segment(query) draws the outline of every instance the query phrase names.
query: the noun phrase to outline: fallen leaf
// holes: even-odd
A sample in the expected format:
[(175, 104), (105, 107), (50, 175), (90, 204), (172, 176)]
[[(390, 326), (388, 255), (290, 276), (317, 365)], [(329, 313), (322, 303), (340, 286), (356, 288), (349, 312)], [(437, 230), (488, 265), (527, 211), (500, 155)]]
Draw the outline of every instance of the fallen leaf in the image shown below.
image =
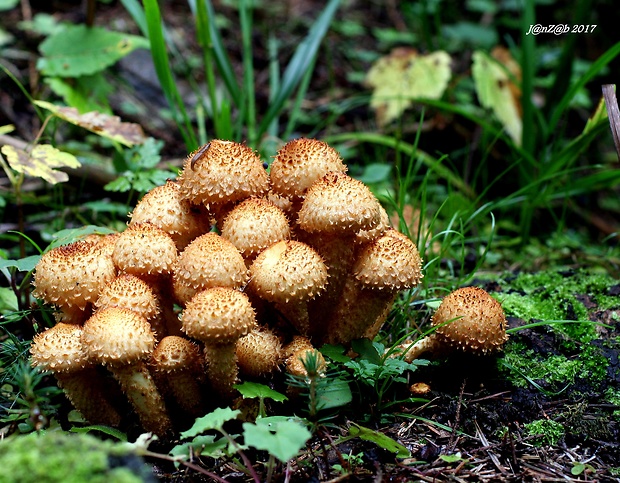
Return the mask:
[(12, 169), (16, 171), (32, 177), (39, 177), (52, 184), (68, 181), (68, 177), (67, 173), (53, 169), (63, 167), (76, 168), (81, 165), (75, 156), (69, 153), (61, 151), (50, 145), (37, 145), (28, 150), (20, 149), (10, 145), (4, 145), (1, 149)]
[(507, 49), (498, 46), (493, 49), (490, 55), (482, 51), (475, 51), (472, 56), (472, 75), (474, 80), (476, 92), (480, 103), (483, 107), (491, 109), (516, 145), (521, 145), (522, 137), (522, 115), (520, 97), (520, 89), (517, 84), (521, 78), (520, 68)]
[(408, 108), (412, 105), (413, 100), (421, 98), (434, 99), (439, 99), (443, 94), (451, 77), (451, 58), (448, 53), (441, 51), (434, 52), (427, 55), (420, 55), (415, 49), (403, 48), (396, 48), (389, 55), (381, 58), (373, 64), (366, 77), (366, 84), (373, 89), (370, 105), (376, 111), (377, 121), (379, 125), (383, 126), (396, 119)]
[(130, 147), (136, 144), (141, 144), (147, 139), (140, 125), (135, 123), (122, 122), (119, 117), (109, 115), (94, 111), (81, 114), (75, 108), (63, 106), (58, 106), (48, 102), (37, 100), (35, 104), (51, 112), (55, 115), (68, 122), (91, 131), (103, 137), (105, 137)]

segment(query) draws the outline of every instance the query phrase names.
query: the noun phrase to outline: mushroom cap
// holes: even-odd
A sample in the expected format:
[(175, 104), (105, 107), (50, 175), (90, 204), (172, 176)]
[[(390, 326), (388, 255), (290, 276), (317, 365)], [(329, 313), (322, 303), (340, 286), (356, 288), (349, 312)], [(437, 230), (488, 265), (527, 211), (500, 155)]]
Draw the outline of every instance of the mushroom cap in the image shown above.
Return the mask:
[(226, 217), (222, 226), (221, 235), (228, 240), (240, 251), (244, 258), (252, 258), (267, 247), (276, 242), (290, 238), (290, 229), (287, 217), (282, 210), (266, 199), (253, 197), (243, 201), (234, 208)]
[(148, 222), (162, 229), (172, 237), (179, 250), (183, 249), (191, 240), (208, 230), (210, 223), (209, 217), (186, 200), (181, 198), (179, 184), (169, 179), (164, 185), (153, 188), (139, 201), (130, 215), (131, 219), (130, 225)]
[(191, 242), (179, 256), (174, 268), (173, 279), (173, 289), (175, 296), (182, 304), (186, 303), (197, 293), (207, 288), (218, 287), (241, 288), (248, 280), (248, 271), (241, 253), (231, 242), (214, 232), (210, 232), (200, 236)]
[(126, 230), (121, 233), (115, 245), (112, 258), (119, 270), (138, 276), (155, 276), (169, 274), (177, 257), (177, 247), (168, 233), (152, 224), (148, 223), (139, 223), (128, 226)]
[(120, 307), (127, 308), (143, 316), (149, 321), (158, 317), (161, 311), (158, 301), (150, 287), (145, 281), (131, 274), (120, 274), (103, 288), (97, 300), (94, 305), (95, 309), (100, 309), (104, 307)]
[(484, 290), (478, 287), (471, 286), (457, 289), (445, 297), (432, 318), (432, 323), (436, 328), (436, 336), (452, 347), (471, 353), (484, 354), (498, 350), (506, 341), (508, 337), (506, 333), (506, 319), (501, 304)]
[(116, 276), (116, 270), (111, 257), (107, 256), (98, 245), (96, 241), (78, 241), (73, 243), (54, 248), (43, 255), (37, 264), (34, 275), (34, 296), (52, 304), (71, 307), (75, 306), (82, 309), (96, 300), (103, 286)]
[(166, 336), (160, 341), (151, 355), (151, 360), (156, 371), (167, 373), (181, 371), (194, 371), (198, 369), (203, 361), (203, 357), (200, 349), (197, 344), (183, 337), (177, 336)]
[(301, 138), (289, 141), (279, 150), (270, 167), (270, 178), (273, 191), (282, 196), (293, 199), (303, 197), (307, 189), (317, 180), (330, 172), (346, 173), (347, 168), (337, 151), (324, 142), (314, 139)]
[(282, 353), (282, 344), (280, 338), (270, 330), (266, 328), (262, 328), (250, 332), (238, 340), (236, 348), (237, 361), (241, 372), (250, 377), (259, 377), (270, 373), (277, 369)]
[(180, 186), (181, 196), (195, 204), (210, 205), (238, 201), (251, 196), (260, 196), (266, 193), (269, 187), (269, 178), (261, 160), (257, 154), (246, 145), (230, 141), (220, 140), (214, 140), (188, 156), (185, 162), (181, 173), (177, 180)]
[(323, 260), (313, 248), (302, 242), (291, 240), (283, 240), (272, 245), (259, 254), (250, 267), (250, 281), (249, 286), (254, 293), (266, 300), (277, 303), (285, 303), (291, 300), (310, 300), (323, 290), (327, 282), (327, 268)]
[(153, 351), (155, 344), (155, 336), (148, 321), (142, 316), (126, 308), (108, 307), (97, 311), (85, 322), (81, 339), (91, 361), (103, 364), (116, 365), (130, 365), (147, 357)]
[(317, 371), (321, 373), (325, 372), (326, 366), (326, 362), (322, 354), (315, 348), (307, 337), (303, 336), (295, 336), (283, 349), (285, 360), (285, 366), (286, 372), (292, 375), (300, 377), (307, 377), (308, 373), (305, 367), (306, 359), (310, 354), (315, 354), (317, 358)]
[(202, 341), (207, 345), (226, 345), (235, 344), (239, 338), (245, 335), (256, 326), (256, 319), (255, 312), (246, 294), (235, 289), (224, 287), (213, 287), (200, 292), (189, 301), (181, 315), (182, 329), (189, 337)]
[(382, 236), (364, 246), (358, 255), (353, 267), (353, 272), (356, 279), (367, 287), (382, 290), (397, 291), (412, 287), (418, 284), (423, 277), (422, 270), (422, 261), (416, 246), (409, 238), (393, 229), (388, 229)]
[(340, 234), (350, 234), (374, 228), (381, 220), (381, 211), (380, 204), (367, 186), (343, 173), (332, 172), (319, 179), (308, 190), (298, 215), (298, 224), (304, 231)]
[(85, 368), (90, 365), (87, 354), (81, 341), (82, 328), (78, 325), (63, 323), (57, 323), (56, 325), (35, 336), (30, 347), (31, 359), (32, 365), (40, 368), (45, 371), (50, 371), (55, 373), (66, 372), (70, 372)]

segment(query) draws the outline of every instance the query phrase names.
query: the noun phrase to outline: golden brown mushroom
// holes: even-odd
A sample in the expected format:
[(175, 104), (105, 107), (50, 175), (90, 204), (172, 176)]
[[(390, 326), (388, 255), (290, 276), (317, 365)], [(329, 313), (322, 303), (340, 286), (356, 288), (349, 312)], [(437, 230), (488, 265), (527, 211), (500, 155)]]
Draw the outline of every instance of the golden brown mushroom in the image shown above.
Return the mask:
[(280, 338), (274, 332), (267, 328), (257, 328), (238, 340), (236, 348), (236, 353), (240, 372), (245, 375), (251, 377), (259, 377), (264, 376), (273, 372), (278, 368), (282, 354), (282, 344)]
[(82, 415), (86, 420), (93, 424), (102, 424), (116, 426), (120, 423), (121, 417), (106, 395), (106, 382), (95, 366), (88, 358), (81, 340), (82, 329), (79, 325), (62, 323), (58, 324), (35, 336), (30, 348), (32, 365), (46, 371), (53, 373), (61, 387), (72, 404)]
[(404, 343), (401, 347), (408, 349), (404, 357), (409, 362), (428, 352), (435, 353), (443, 353), (455, 350), (478, 355), (483, 355), (501, 350), (508, 337), (506, 330), (506, 318), (500, 303), (484, 290), (478, 287), (471, 286), (457, 289), (444, 298), (432, 318), (432, 325), (436, 328), (435, 332), (412, 345)]
[(145, 318), (128, 309), (113, 307), (99, 309), (84, 325), (81, 339), (90, 360), (95, 363), (103, 364), (119, 382), (123, 391), (135, 409), (145, 430), (150, 431), (161, 436), (169, 430), (171, 425), (162, 397), (158, 391), (145, 362), (153, 351), (155, 343), (155, 337), (148, 322)]
[(189, 337), (204, 342), (207, 365), (207, 374), (212, 387), (223, 399), (230, 399), (235, 395), (234, 385), (237, 381), (238, 369), (236, 358), (236, 344), (239, 339), (251, 331), (256, 325), (255, 312), (246, 294), (232, 288), (214, 287), (198, 293), (188, 302), (181, 316), (183, 330)]

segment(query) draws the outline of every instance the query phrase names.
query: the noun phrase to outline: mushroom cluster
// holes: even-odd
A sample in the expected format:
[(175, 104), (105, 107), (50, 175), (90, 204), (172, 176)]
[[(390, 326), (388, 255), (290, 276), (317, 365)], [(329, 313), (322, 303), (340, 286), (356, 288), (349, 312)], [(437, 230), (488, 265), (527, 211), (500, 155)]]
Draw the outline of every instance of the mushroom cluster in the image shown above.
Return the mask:
[[(138, 202), (123, 233), (89, 237), (43, 254), (34, 274), (35, 296), (58, 308), (58, 324), (34, 338), (31, 363), (54, 373), (74, 404), (90, 421), (118, 425), (123, 410), (110, 395), (124, 393), (145, 429), (161, 435), (174, 428), (177, 410), (196, 416), (208, 406), (235, 398), (234, 384), (245, 378), (264, 377), (283, 368), (297, 366), (307, 352), (325, 343), (349, 345), (354, 339), (376, 336), (399, 292), (421, 282), (422, 262), (414, 242), (389, 226), (388, 215), (367, 186), (346, 174), (347, 168), (338, 153), (323, 141), (297, 138), (281, 147), (267, 172), (259, 155), (243, 144), (215, 139), (187, 157), (178, 179), (153, 189)], [(101, 389), (107, 375), (108, 383), (116, 381), (116, 390)]]

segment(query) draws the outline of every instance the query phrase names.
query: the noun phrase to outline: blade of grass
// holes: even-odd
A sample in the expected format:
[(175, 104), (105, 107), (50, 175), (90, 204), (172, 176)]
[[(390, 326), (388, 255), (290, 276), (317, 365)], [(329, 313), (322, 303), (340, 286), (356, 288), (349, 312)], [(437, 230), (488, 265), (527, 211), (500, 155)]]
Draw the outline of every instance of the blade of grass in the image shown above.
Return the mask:
[(360, 143), (369, 143), (381, 145), (400, 150), (405, 155), (419, 157), (425, 165), (439, 176), (446, 180), (470, 199), (476, 199), (476, 194), (471, 187), (464, 182), (460, 177), (441, 164), (444, 157), (437, 159), (419, 149), (415, 149), (413, 145), (383, 134), (367, 132), (363, 133), (344, 133), (327, 136), (325, 141), (329, 143), (334, 143), (352, 141)]
[(330, 0), (325, 8), (312, 26), (308, 34), (303, 41), (299, 44), (284, 73), (280, 85), (280, 89), (264, 116), (259, 126), (256, 139), (260, 139), (267, 130), (273, 119), (278, 116), (282, 110), (285, 103), (291, 97), (292, 93), (298, 86), (316, 56), (321, 43), (342, 0)]
[(243, 90), (245, 105), (245, 124), (247, 131), (248, 144), (252, 147), (256, 148), (257, 143), (256, 132), (256, 116), (255, 93), (252, 40), (252, 0), (241, 0), (239, 7), (242, 43), (243, 81)]
[(161, 15), (157, 0), (144, 0), (144, 9), (152, 56), (156, 72), (165, 97), (170, 107), (177, 125), (183, 138), (188, 150), (193, 151), (198, 147), (197, 141), (188, 116), (185, 107), (183, 100), (176, 86), (175, 80), (173, 76), (163, 31), (163, 27)]
[[(530, 25), (535, 25), (535, 4), (534, 0), (526, 0), (524, 11), (522, 17), (522, 51), (520, 64), (522, 79), (521, 89), (522, 109), (522, 122), (523, 126), (521, 147), (529, 155), (534, 156), (536, 145), (536, 132), (534, 128), (534, 108), (532, 98), (535, 75), (536, 44), (534, 35), (527, 35)], [(524, 169), (520, 169), (523, 185), (529, 177), (528, 171)]]

